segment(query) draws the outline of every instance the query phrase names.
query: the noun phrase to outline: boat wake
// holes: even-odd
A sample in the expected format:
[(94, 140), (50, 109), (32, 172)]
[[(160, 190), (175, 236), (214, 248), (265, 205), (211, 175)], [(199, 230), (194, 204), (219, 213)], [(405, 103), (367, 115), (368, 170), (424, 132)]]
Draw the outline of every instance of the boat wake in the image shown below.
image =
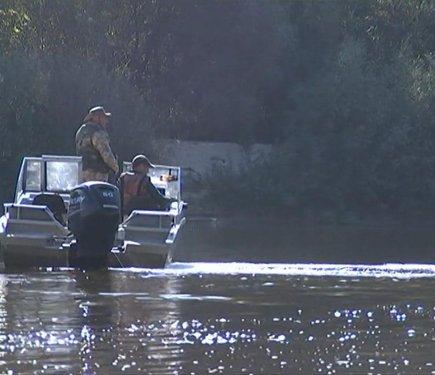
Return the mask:
[(375, 265), (353, 264), (292, 264), (264, 263), (260, 264), (254, 263), (216, 263), (194, 262), (192, 263), (173, 263), (166, 268), (158, 270), (154, 269), (129, 268), (122, 271), (145, 273), (149, 275), (178, 275), (201, 274), (244, 275), (281, 275), (285, 276), (350, 277), (395, 278), (399, 279), (422, 278), (435, 278), (435, 264), (385, 264)]

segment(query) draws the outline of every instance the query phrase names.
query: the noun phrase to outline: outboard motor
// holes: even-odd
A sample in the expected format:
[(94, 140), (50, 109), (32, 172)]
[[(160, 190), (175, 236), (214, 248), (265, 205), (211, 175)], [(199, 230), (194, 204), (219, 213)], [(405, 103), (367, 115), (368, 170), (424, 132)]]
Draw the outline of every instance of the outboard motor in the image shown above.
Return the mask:
[(106, 267), (108, 263), (108, 256), (113, 246), (120, 218), (120, 195), (117, 187), (108, 183), (100, 182), (86, 182), (72, 189), (70, 196), (70, 202), (68, 212), (68, 228), (74, 234), (76, 241), (76, 251), (70, 262), (82, 268), (97, 268)]

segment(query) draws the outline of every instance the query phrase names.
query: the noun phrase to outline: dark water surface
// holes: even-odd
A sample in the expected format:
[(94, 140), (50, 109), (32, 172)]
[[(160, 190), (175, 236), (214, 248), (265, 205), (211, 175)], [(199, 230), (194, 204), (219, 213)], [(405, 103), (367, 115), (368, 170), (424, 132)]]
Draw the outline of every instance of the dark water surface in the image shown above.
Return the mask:
[[(289, 230), (289, 238), (271, 238), (269, 248), (256, 229), (251, 242), (249, 238), (235, 240), (231, 249), (231, 236), (218, 226), (213, 229), (195, 227), (189, 229), (180, 249), (178, 261), (165, 270), (114, 270), (84, 273), (72, 270), (44, 271), (0, 275), (0, 373), (89, 374), (145, 373), (150, 374), (291, 374), (295, 373), (310, 374), (435, 374), (435, 266), (428, 264), (357, 265), (359, 258), (352, 265), (324, 264), (327, 257), (313, 260), (313, 264), (295, 264), (284, 250), (274, 246), (290, 244), (287, 250), (304, 253), (301, 239)], [(310, 248), (321, 247), (320, 241), (326, 241), (325, 251), (334, 252), (333, 240), (327, 241), (325, 228), (318, 244), (308, 235)], [(411, 249), (416, 254), (429, 254), (421, 246)], [(269, 259), (276, 264), (258, 263), (266, 257), (263, 252), (269, 253)], [(231, 263), (201, 262), (208, 260), (226, 260)], [(347, 244), (337, 241), (336, 248), (344, 248)], [(386, 252), (395, 253), (392, 249), (382, 242)], [(202, 261), (189, 264), (185, 259)], [(354, 248), (361, 248), (361, 243), (355, 243)]]

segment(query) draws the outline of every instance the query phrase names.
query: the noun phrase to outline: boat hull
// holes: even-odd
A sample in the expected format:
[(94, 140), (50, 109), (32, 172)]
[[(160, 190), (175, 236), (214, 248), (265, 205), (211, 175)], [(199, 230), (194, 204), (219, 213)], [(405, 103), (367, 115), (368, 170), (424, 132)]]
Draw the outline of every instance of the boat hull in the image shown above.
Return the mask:
[(19, 243), (9, 244), (2, 243), (1, 247), (2, 251), (2, 258), (6, 269), (44, 268), (51, 267), (69, 267), (69, 252), (51, 248), (49, 247), (45, 247), (38, 241), (19, 241)]
[[(79, 267), (83, 266), (77, 261), (75, 250), (70, 247), (50, 247), (46, 245), (45, 241), (32, 239), (14, 239), (14, 241), (2, 241), (1, 248), (2, 258), (6, 269), (10, 270), (14, 269), (45, 268)], [(129, 245), (122, 251), (115, 249), (109, 253), (107, 263), (101, 265), (101, 267), (123, 268), (164, 268), (167, 264), (171, 262), (174, 245), (166, 245), (147, 244), (139, 246)], [(98, 262), (94, 267), (100, 268)]]
[(174, 248), (174, 245), (164, 245), (148, 244), (139, 246), (131, 245), (127, 245), (125, 251), (121, 252), (114, 250), (110, 253), (109, 264), (111, 267), (132, 268), (163, 268), (172, 261), (172, 256)]

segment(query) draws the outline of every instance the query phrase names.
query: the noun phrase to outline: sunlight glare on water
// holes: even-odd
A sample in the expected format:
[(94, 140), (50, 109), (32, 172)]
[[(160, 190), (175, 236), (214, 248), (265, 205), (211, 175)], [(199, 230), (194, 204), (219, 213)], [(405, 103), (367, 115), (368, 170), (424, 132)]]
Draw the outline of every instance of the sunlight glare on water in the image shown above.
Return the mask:
[(223, 275), (228, 274), (279, 275), (310, 276), (362, 277), (385, 277), (406, 279), (411, 278), (420, 278), (435, 277), (435, 265), (421, 264), (394, 264), (374, 265), (352, 264), (285, 264), (263, 263), (264, 264), (232, 262), (234, 263), (219, 263), (193, 262), (191, 263), (173, 263), (163, 270), (156, 270), (132, 268), (125, 270), (129, 272), (148, 272), (154, 274), (158, 274), (162, 273), (179, 275), (184, 274), (219, 274)]
[(176, 263), (164, 270), (115, 270), (84, 273), (72, 270), (2, 275), (0, 279), (0, 373), (83, 373), (87, 374), (114, 373), (187, 374), (259, 374), (319, 373), (332, 374), (391, 373), (427, 374), (435, 373), (433, 354), (435, 327), (434, 267), (429, 265), (400, 265), (368, 266), (362, 265), (214, 263)]

